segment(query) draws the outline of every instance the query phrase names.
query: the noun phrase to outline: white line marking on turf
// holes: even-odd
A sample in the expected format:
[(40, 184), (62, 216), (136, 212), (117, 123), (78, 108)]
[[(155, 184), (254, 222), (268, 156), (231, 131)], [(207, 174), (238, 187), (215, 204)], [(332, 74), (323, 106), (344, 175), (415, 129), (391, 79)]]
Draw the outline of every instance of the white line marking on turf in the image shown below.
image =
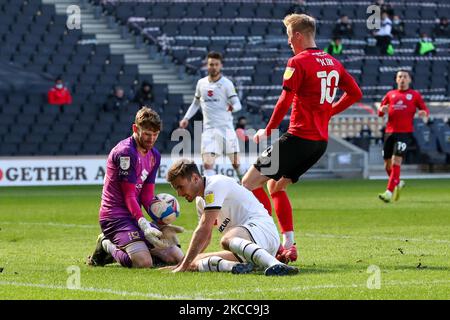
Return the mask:
[(132, 292), (126, 291), (120, 291), (107, 288), (91, 288), (89, 287), (77, 289), (69, 289), (65, 286), (51, 285), (46, 284), (24, 283), (16, 282), (0, 281), (0, 285), (22, 287), (28, 287), (46, 289), (75, 291), (101, 293), (105, 293), (114, 295), (127, 296), (143, 297), (147, 298), (160, 299), (190, 299), (188, 300), (196, 299), (203, 300), (208, 299), (203, 296), (197, 295), (198, 296), (175, 295), (163, 295), (155, 293)]
[[(366, 282), (361, 284), (350, 284), (344, 285), (330, 284), (310, 286), (304, 286), (277, 288), (267, 288), (263, 289), (259, 288), (254, 288), (247, 290), (243, 289), (233, 290), (227, 290), (215, 292), (203, 293), (203, 295), (210, 296), (222, 296), (230, 294), (241, 294), (252, 293), (259, 292), (257, 293), (272, 292), (281, 292), (285, 293), (289, 292), (304, 291), (326, 289), (335, 289), (358, 288), (367, 288)], [(435, 280), (433, 281), (387, 281), (382, 283), (382, 286), (387, 286), (392, 287), (399, 286), (427, 286), (435, 285), (444, 284), (442, 285), (450, 284), (450, 280)]]
[(450, 240), (434, 239), (422, 239), (405, 237), (401, 238), (394, 237), (376, 236), (356, 236), (346, 235), (326, 234), (304, 233), (303, 236), (313, 238), (321, 238), (344, 239), (367, 239), (371, 240), (394, 241), (403, 241), (420, 242), (443, 243), (450, 243)]

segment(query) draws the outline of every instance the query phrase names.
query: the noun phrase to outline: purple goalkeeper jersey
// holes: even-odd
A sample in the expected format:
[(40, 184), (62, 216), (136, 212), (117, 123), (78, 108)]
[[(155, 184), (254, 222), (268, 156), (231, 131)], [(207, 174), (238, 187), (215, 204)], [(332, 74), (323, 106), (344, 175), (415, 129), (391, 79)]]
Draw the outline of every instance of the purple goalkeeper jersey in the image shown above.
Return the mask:
[(131, 214), (126, 205), (124, 197), (121, 188), (121, 183), (126, 182), (131, 183), (136, 185), (136, 199), (140, 205), (139, 196), (144, 184), (154, 184), (159, 166), (161, 157), (156, 148), (153, 148), (144, 156), (138, 152), (134, 138), (132, 136), (119, 142), (111, 151), (108, 157), (103, 189), (102, 194), (101, 205), (99, 214), (100, 220), (107, 220), (124, 217), (130, 217)]

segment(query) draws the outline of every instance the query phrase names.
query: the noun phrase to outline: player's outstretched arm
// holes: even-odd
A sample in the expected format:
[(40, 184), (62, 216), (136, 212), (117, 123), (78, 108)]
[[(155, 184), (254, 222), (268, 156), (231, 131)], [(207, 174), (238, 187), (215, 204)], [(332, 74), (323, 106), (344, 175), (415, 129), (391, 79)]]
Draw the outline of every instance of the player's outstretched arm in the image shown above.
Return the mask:
[(423, 99), (420, 93), (417, 92), (416, 99), (417, 107), (419, 110), (418, 114), (419, 116), (427, 121), (430, 114), (430, 112)]
[(295, 95), (296, 94), (292, 91), (283, 90), (275, 106), (271, 117), (266, 127), (266, 134), (269, 135), (271, 134), (271, 130), (278, 128), (288, 111), (291, 106), (293, 100)]
[(189, 270), (192, 263), (198, 254), (199, 254), (208, 246), (214, 224), (219, 214), (220, 210), (209, 210), (203, 214), (199, 223), (196, 229), (193, 234), (189, 247), (186, 253), (185, 257), (182, 262), (173, 272), (183, 272)]
[(189, 122), (190, 119), (197, 113), (200, 108), (200, 100), (198, 97), (194, 97), (192, 104), (191, 104), (182, 120), (180, 121), (179, 126), (180, 128), (184, 129), (188, 126)]
[(234, 113), (240, 111), (242, 108), (242, 106), (238, 97), (239, 96), (234, 96), (229, 99), (230, 105), (228, 110)]

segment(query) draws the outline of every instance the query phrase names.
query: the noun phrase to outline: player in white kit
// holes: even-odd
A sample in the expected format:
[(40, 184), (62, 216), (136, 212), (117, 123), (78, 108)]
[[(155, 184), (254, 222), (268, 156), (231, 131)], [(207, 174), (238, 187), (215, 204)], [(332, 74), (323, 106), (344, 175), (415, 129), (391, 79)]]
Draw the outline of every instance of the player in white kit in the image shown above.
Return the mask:
[[(172, 268), (174, 272), (191, 271), (196, 270), (206, 272), (230, 272), (238, 274), (251, 272), (255, 265), (265, 270), (265, 275), (272, 276), (290, 275), (298, 273), (298, 269), (279, 262), (275, 257), (280, 244), (279, 234), (271, 216), (269, 216), (265, 208), (250, 191), (240, 185), (232, 178), (221, 175), (202, 177), (197, 166), (192, 160), (182, 159), (174, 163), (169, 170), (167, 180), (177, 192), (179, 196), (183, 196), (187, 201), (191, 202), (198, 197), (204, 198), (204, 207), (196, 207), (200, 214), (200, 221), (193, 235), (185, 257), (181, 263)], [(222, 234), (221, 245), (224, 251), (209, 253), (203, 253), (210, 243), (212, 230), (215, 225)]]
[(222, 54), (215, 52), (210, 52), (207, 57), (208, 76), (200, 79), (197, 83), (194, 100), (179, 124), (180, 128), (185, 129), (188, 125), (190, 120), (198, 111), (201, 108), (203, 115), (203, 126), (204, 128), (201, 139), (201, 150), (203, 162), (205, 169), (205, 176), (214, 175), (215, 171), (213, 170), (215, 159), (225, 153), (230, 159), (240, 181), (243, 173), (240, 167), (239, 156), (239, 142), (234, 128), (232, 113), (240, 111), (242, 107), (233, 84), (229, 79), (223, 76), (221, 72), (222, 66)]

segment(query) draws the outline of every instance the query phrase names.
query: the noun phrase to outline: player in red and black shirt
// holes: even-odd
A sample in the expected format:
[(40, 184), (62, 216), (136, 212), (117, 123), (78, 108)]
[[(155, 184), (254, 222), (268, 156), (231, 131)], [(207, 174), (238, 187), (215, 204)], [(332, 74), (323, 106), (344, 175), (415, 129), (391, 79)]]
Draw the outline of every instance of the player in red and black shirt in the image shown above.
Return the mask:
[(386, 94), (381, 103), (378, 114), (381, 117), (388, 113), (388, 120), (385, 133), (383, 156), (385, 164), (385, 168), (389, 178), (387, 189), (384, 193), (379, 194), (379, 198), (385, 202), (397, 201), (400, 195), (400, 191), (403, 187), (404, 183), (400, 178), (400, 167), (408, 147), (413, 139), (411, 134), (414, 130), (413, 121), (417, 108), (419, 116), (425, 118), (429, 116), (429, 111), (422, 98), (419, 92), (409, 88), (411, 82), (411, 78), (409, 72), (404, 70), (399, 70), (396, 76), (397, 90), (391, 90)]
[[(328, 127), (329, 119), (334, 115), (344, 110), (362, 98), (362, 93), (355, 81), (340, 63), (335, 58), (316, 47), (315, 38), (315, 20), (310, 16), (303, 14), (293, 14), (285, 17), (284, 22), (287, 29), (288, 41), (295, 55), (288, 62), (283, 81), (283, 90), (268, 124), (265, 129), (260, 129), (253, 138), (256, 143), (270, 135), (272, 130), (277, 128), (288, 111), (292, 103), (292, 109), (288, 132), (284, 134), (271, 146), (265, 150), (243, 178), (243, 185), (252, 191), (271, 214), (271, 203), (263, 187), (266, 182), (270, 193), (283, 235), (283, 244), (277, 256), (282, 262), (295, 261), (297, 257), (297, 252), (294, 239), (292, 209), (286, 190), (287, 186), (298, 181), (299, 177), (317, 162), (326, 150), (328, 138)], [(345, 92), (337, 102), (333, 102), (338, 88)]]

